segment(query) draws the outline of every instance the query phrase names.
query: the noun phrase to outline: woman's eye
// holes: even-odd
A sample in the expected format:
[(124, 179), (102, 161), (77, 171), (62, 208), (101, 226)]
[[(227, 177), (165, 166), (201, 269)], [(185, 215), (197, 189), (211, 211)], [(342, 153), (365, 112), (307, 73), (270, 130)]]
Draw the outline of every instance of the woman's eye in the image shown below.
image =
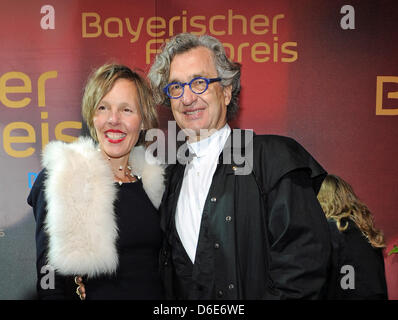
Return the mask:
[(105, 110), (105, 106), (99, 105), (101, 106), (98, 106), (97, 110)]

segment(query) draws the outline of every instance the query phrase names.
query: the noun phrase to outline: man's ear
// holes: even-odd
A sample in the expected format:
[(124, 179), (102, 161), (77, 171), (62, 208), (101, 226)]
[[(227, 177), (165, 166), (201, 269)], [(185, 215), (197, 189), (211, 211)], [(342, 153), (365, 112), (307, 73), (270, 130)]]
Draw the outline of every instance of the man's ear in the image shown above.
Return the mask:
[(231, 100), (232, 94), (232, 83), (231, 85), (224, 87), (223, 88), (223, 92), (225, 101), (225, 105), (228, 106)]

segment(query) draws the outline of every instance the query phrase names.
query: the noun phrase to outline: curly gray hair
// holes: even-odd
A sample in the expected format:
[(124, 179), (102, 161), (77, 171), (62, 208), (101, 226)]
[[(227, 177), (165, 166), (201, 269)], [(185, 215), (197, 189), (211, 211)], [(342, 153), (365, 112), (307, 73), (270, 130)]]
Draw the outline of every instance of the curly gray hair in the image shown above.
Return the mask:
[(223, 46), (220, 41), (215, 38), (208, 35), (198, 36), (188, 33), (181, 33), (172, 38), (162, 47), (162, 51), (157, 55), (153, 64), (148, 74), (154, 94), (155, 103), (170, 106), (170, 101), (168, 97), (162, 90), (168, 83), (171, 60), (177, 55), (198, 47), (207, 47), (214, 55), (216, 68), (218, 75), (221, 79), (221, 85), (225, 87), (232, 84), (232, 91), (231, 100), (227, 109), (227, 120), (231, 120), (237, 114), (239, 107), (238, 101), (240, 90), (240, 73), (241, 65), (228, 59)]

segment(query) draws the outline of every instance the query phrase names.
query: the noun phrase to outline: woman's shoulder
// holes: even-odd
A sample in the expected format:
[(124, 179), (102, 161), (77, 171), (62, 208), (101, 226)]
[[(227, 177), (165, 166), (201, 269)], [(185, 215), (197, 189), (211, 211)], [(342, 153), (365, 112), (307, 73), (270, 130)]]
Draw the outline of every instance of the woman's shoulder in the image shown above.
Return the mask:
[(345, 250), (351, 254), (355, 254), (355, 256), (359, 257), (364, 256), (362, 257), (373, 256), (379, 250), (372, 247), (368, 240), (356, 223), (350, 219), (344, 219), (340, 222), (342, 227), (348, 226), (344, 230), (340, 231), (335, 220), (330, 219), (328, 220), (331, 237), (333, 243), (338, 244), (341, 250)]
[(37, 174), (37, 176), (34, 181), (32, 188), (32, 190), (34, 189), (38, 189), (42, 187), (47, 177), (47, 170), (48, 169), (44, 168)]
[(344, 218), (340, 220), (341, 231), (340, 229), (339, 229), (337, 220), (336, 220), (332, 218), (328, 218), (327, 220), (332, 237), (347, 238), (347, 240), (353, 237), (356, 237), (362, 234), (361, 230), (358, 227), (355, 222), (348, 218)]
[(97, 151), (96, 144), (91, 138), (85, 137), (80, 137), (74, 141), (70, 143), (63, 142), (58, 140), (49, 142), (43, 151), (42, 160), (42, 164), (44, 168), (50, 169), (58, 164), (63, 165), (73, 163), (80, 160), (92, 161), (94, 159), (101, 159), (100, 155)]
[(47, 171), (46, 169), (42, 169), (37, 176), (30, 191), (27, 199), (27, 203), (32, 207), (35, 207), (37, 203), (40, 196), (44, 189), (45, 182), (47, 178)]

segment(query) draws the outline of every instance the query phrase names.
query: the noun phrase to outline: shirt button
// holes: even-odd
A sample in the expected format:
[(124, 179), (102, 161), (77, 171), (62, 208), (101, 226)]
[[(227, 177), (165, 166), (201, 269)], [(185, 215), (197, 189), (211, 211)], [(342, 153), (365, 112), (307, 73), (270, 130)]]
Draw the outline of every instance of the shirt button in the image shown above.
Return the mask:
[(217, 201), (216, 197), (213, 197), (209, 200), (212, 202), (216, 202)]
[(227, 216), (226, 219), (227, 222), (229, 222), (233, 219), (232, 218), (231, 216)]
[(238, 169), (237, 166), (232, 166), (232, 170), (235, 171)]
[(217, 293), (218, 298), (219, 297), (222, 297), (223, 295), (223, 291), (221, 290), (220, 289)]
[(230, 290), (234, 289), (234, 285), (233, 284), (229, 284), (228, 287), (229, 291)]
[(219, 243), (215, 243), (214, 246), (215, 249), (217, 249), (221, 246), (220, 245)]

